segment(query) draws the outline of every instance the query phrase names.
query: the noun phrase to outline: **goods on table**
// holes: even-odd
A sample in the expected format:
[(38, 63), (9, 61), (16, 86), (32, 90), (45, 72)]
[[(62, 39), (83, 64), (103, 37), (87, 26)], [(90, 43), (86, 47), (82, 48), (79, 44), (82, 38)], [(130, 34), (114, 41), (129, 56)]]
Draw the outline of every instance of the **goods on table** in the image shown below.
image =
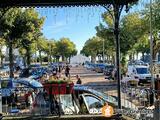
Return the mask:
[(73, 86), (74, 86), (73, 82), (72, 82), (69, 80), (63, 80), (57, 79), (59, 80), (49, 80), (44, 82), (46, 83), (43, 83), (43, 85), (48, 94), (56, 95), (57, 94), (69, 94), (73, 92)]

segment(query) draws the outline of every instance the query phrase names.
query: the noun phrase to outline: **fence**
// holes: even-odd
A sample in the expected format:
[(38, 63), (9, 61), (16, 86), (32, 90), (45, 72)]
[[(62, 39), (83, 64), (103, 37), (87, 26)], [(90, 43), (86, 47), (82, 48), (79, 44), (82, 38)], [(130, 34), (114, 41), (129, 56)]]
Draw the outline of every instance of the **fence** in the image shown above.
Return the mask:
[[(148, 88), (150, 87), (138, 87), (130, 86), (122, 84), (121, 95), (122, 110), (117, 109), (118, 102), (117, 94), (117, 90), (116, 83), (112, 83), (108, 85), (90, 85), (74, 86), (74, 91), (72, 91), (72, 94), (67, 94), (69, 93), (64, 94), (60, 92), (55, 92), (57, 88), (57, 86), (52, 86), (51, 90), (48, 88), (48, 92), (43, 88), (38, 88), (34, 89), (27, 87), (18, 87), (10, 89), (3, 89), (1, 90), (2, 94), (2, 112), (5, 117), (12, 116), (35, 116), (39, 115), (48, 116), (77, 115), (83, 115), (87, 114), (96, 115), (100, 114), (101, 116), (101, 109), (107, 100), (108, 104), (114, 107), (114, 114), (123, 114), (130, 117), (139, 119), (141, 117), (149, 117), (147, 116), (146, 116), (146, 112), (150, 113), (150, 114), (149, 118), (153, 118), (153, 110), (151, 109), (146, 109), (153, 105), (152, 95), (155, 94)], [(59, 91), (64, 91), (64, 86), (59, 85), (58, 88)], [(50, 92), (52, 94), (47, 94)]]

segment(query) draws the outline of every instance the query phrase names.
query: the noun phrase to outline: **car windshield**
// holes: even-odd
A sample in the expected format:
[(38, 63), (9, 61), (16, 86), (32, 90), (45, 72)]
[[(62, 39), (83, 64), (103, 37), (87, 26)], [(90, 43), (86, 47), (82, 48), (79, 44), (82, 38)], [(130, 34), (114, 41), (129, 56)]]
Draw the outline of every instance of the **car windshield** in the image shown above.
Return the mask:
[(106, 66), (106, 69), (113, 69), (115, 67), (111, 65), (108, 66)]
[(140, 74), (148, 74), (149, 73), (148, 68), (136, 68), (137, 73)]
[(108, 100), (106, 101), (114, 104), (117, 104), (117, 102), (115, 98), (109, 95), (103, 93), (95, 90), (93, 89), (88, 89), (88, 91), (92, 91), (90, 92), (98, 96), (104, 98), (102, 99)]

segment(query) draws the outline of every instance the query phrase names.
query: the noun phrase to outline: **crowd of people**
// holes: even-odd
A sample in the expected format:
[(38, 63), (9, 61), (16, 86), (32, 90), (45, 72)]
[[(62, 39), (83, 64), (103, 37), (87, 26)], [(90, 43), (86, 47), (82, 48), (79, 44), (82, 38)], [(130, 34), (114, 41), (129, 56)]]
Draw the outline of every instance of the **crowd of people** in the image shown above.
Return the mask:
[[(59, 80), (57, 79), (65, 80), (70, 79), (71, 75), (70, 74), (71, 67), (70, 69), (69, 65), (64, 66), (66, 67), (58, 66), (54, 67), (48, 72), (43, 75), (40, 80), (41, 83), (46, 80)], [(77, 76), (75, 77), (77, 81), (76, 80), (76, 84), (82, 84), (82, 83), (81, 79), (79, 75), (75, 75)]]

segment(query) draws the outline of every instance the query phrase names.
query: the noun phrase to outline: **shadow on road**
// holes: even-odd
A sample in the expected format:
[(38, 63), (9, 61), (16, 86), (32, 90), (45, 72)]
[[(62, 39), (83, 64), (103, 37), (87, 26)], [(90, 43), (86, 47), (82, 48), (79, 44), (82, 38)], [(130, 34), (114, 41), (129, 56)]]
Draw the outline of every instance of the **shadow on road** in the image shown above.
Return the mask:
[(93, 89), (98, 90), (103, 92), (117, 90), (117, 83), (114, 81), (107, 81), (105, 82), (89, 82), (82, 84), (85, 86), (91, 87)]

